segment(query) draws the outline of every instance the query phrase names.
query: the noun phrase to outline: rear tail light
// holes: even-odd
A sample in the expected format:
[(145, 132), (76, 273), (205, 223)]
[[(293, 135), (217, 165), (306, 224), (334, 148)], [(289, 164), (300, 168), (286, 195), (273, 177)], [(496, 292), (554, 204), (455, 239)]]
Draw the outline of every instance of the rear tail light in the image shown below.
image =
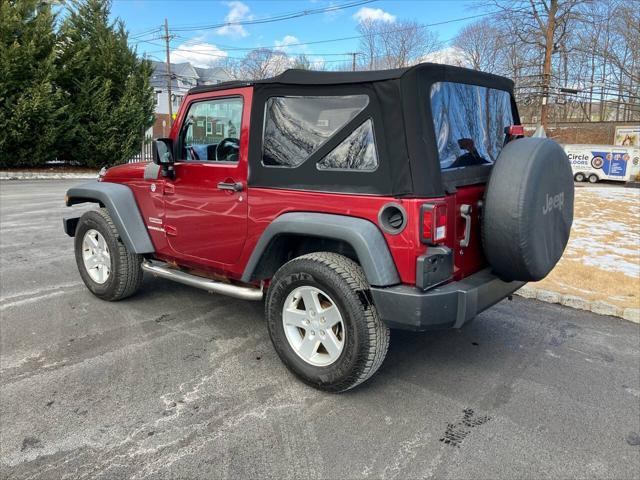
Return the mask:
[(511, 125), (507, 127), (506, 128), (506, 134), (512, 137), (523, 136), (525, 135), (524, 129), (524, 125)]
[(446, 204), (424, 204), (421, 209), (422, 222), (421, 227), (421, 242), (434, 245), (444, 243), (447, 238), (447, 208)]

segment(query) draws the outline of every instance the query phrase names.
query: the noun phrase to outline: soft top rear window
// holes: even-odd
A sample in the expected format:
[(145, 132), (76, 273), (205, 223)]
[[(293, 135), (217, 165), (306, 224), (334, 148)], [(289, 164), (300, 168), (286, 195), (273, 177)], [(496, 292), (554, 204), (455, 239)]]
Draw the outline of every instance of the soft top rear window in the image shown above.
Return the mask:
[(448, 82), (437, 82), (431, 86), (430, 99), (441, 169), (453, 169), (471, 166), (493, 164), (504, 146), (505, 136), (505, 127), (513, 124), (513, 116), (510, 94), (506, 91), (476, 85)]

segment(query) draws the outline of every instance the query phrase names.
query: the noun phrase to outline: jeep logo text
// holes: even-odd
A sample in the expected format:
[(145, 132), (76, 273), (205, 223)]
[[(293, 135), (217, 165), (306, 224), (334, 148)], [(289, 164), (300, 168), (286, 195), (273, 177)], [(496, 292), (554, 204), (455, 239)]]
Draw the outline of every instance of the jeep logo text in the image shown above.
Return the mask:
[(561, 210), (564, 204), (564, 192), (560, 192), (560, 193), (554, 196), (546, 195), (546, 201), (544, 205), (542, 210), (544, 215), (548, 214), (551, 210), (556, 209)]

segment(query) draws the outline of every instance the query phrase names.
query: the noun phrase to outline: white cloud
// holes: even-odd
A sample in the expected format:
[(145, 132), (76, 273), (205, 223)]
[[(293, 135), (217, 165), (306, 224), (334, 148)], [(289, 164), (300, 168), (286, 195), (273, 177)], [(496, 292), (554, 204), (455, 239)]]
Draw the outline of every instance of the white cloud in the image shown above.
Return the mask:
[(433, 52), (424, 56), (420, 60), (420, 62), (427, 62), (451, 65), (465, 67), (469, 67), (470, 65), (464, 52), (460, 49), (456, 47), (446, 47), (446, 48)]
[(275, 40), (274, 45), (276, 50), (287, 51), (287, 50), (291, 44), (295, 44), (300, 43), (299, 39), (297, 37), (290, 35), (286, 35), (280, 40)]
[(239, 1), (233, 1), (226, 4), (230, 9), (224, 21), (231, 24), (218, 28), (215, 32), (219, 35), (235, 38), (241, 38), (250, 35), (242, 25), (235, 24), (233, 23), (252, 19), (253, 17), (250, 13), (250, 7)]
[(200, 43), (184, 43), (171, 52), (171, 61), (175, 63), (189, 62), (193, 65), (199, 67), (209, 67), (214, 65), (227, 57), (228, 53), (209, 43), (202, 42)]
[(353, 16), (358, 22), (369, 21), (379, 21), (387, 23), (392, 23), (396, 21), (396, 16), (389, 13), (379, 8), (361, 7)]

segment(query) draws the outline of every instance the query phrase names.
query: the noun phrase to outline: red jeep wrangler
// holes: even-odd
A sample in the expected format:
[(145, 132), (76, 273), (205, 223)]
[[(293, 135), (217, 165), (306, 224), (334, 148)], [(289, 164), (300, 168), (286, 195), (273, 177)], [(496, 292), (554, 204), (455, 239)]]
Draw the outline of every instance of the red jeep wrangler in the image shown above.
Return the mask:
[(68, 189), (66, 205), (92, 201), (101, 207), (64, 220), (65, 232), (75, 238), (75, 255), (82, 280), (97, 297), (111, 301), (127, 298), (140, 288), (144, 271), (195, 287), (248, 300), (266, 300), (267, 326), (276, 351), (290, 370), (308, 384), (333, 392), (348, 390), (366, 380), (379, 368), (387, 352), (390, 328), (422, 330), (459, 327), (530, 281), (544, 278), (560, 258), (568, 240), (573, 216), (573, 181), (571, 167), (562, 149), (552, 140), (522, 137), (510, 79), (450, 66), (423, 64), (411, 68), (372, 72), (315, 72), (290, 70), (272, 79), (196, 87), (185, 97), (169, 138), (154, 141), (154, 162), (123, 165), (101, 172), (99, 179)]

